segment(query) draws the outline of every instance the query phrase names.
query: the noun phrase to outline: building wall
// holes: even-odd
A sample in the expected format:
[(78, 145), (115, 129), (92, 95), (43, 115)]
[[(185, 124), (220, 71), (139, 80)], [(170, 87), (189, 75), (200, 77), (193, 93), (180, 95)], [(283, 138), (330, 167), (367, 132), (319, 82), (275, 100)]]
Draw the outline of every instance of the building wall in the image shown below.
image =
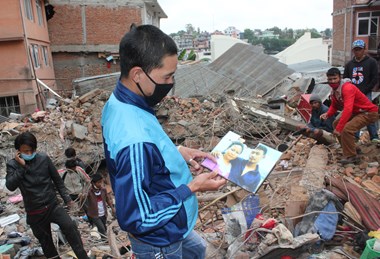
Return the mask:
[[(84, 1), (52, 0), (50, 2), (54, 7), (55, 13), (52, 19), (48, 21), (49, 29), (49, 33), (52, 45), (55, 73), (57, 77), (58, 88), (71, 93), (73, 80), (80, 77), (85, 77), (111, 73), (119, 71), (118, 53), (120, 40), (125, 33), (128, 32), (132, 23), (138, 25), (142, 24), (144, 19), (155, 19), (154, 15), (145, 14), (146, 8), (143, 1), (121, 1), (116, 0), (111, 3), (104, 3), (104, 1)], [(105, 58), (110, 55), (114, 56), (114, 61), (107, 62)]]
[[(337, 66), (342, 66), (352, 58), (352, 54), (351, 47), (352, 42), (357, 39), (361, 39), (365, 41), (368, 46), (368, 36), (360, 37), (357, 34), (357, 17), (359, 12), (372, 11), (380, 11), (380, 6), (374, 6), (368, 7), (367, 5), (369, 1), (367, 0), (360, 1), (358, 0), (349, 0), (345, 1), (339, 0), (333, 0), (333, 36), (332, 59), (332, 65)], [(368, 52), (369, 55), (376, 55), (377, 53)]]
[(71, 94), (72, 90), (72, 82), (74, 79), (91, 76), (98, 75), (113, 73), (119, 71), (119, 62), (117, 61), (115, 65), (113, 61), (109, 63), (104, 59), (98, 57), (97, 53), (66, 53), (60, 52), (54, 54), (54, 65), (56, 73), (57, 80), (57, 84), (62, 87), (63, 86), (66, 94)]
[(306, 33), (295, 42), (295, 43), (279, 53), (274, 56), (279, 59), (280, 62), (287, 64), (293, 64), (315, 59), (318, 59), (329, 63), (329, 45), (324, 42), (322, 38), (311, 38), (311, 32), (304, 32)]
[(4, 0), (0, 2), (0, 16), (0, 40), (20, 39), (24, 38), (23, 37), (23, 31), (19, 1), (9, 0)]
[(212, 35), (211, 38), (211, 57), (212, 61), (216, 60), (216, 59), (237, 43), (240, 43), (247, 44), (247, 43), (239, 39), (238, 39), (223, 35)]
[[(49, 39), (47, 29), (46, 17), (44, 7), (44, 1), (40, 0), (39, 4), (41, 8), (41, 24), (38, 23), (38, 18), (36, 0), (2, 0), (0, 3), (0, 55), (6, 62), (0, 69), (0, 102), (3, 106), (3, 99), (11, 96), (19, 99), (20, 113), (32, 113), (36, 107), (42, 108), (43, 104), (38, 102), (37, 99), (44, 100), (42, 96), (37, 98), (38, 93), (44, 91), (37, 88), (36, 77), (41, 79), (50, 87), (54, 89), (55, 87), (54, 73)], [(32, 20), (27, 19), (24, 3), (30, 1)], [(33, 53), (31, 47), (33, 43), (35, 46), (36, 59), (40, 65), (35, 68), (32, 58)], [(47, 48), (45, 53), (43, 46)], [(44, 57), (47, 57), (45, 65)]]

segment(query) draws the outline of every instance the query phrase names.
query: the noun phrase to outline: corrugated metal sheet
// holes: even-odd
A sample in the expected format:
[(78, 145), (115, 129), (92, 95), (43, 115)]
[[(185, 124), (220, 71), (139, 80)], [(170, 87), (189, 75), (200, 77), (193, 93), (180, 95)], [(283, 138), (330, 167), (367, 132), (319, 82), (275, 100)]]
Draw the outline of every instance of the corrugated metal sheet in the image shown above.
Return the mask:
[(175, 95), (183, 97), (188, 97), (194, 95), (208, 95), (224, 93), (232, 93), (237, 97), (249, 97), (259, 95), (263, 95), (268, 92), (286, 77), (294, 72), (284, 64), (280, 62), (275, 58), (263, 53), (262, 48), (244, 44), (237, 43), (212, 63), (207, 65), (199, 64), (180, 66), (176, 74), (176, 84)]
[(0, 115), (0, 123), (2, 123), (8, 120), (10, 119), (7, 117), (3, 117), (5, 116)]
[(312, 94), (316, 94), (324, 101), (328, 98), (331, 92), (331, 87), (327, 84), (318, 84), (316, 85), (315, 85), (313, 90), (312, 93)]
[(313, 73), (320, 72), (325, 74), (330, 67), (331, 69), (331, 65), (327, 62), (320, 60), (311, 60), (307, 61), (293, 64), (290, 64), (289, 67), (297, 72), (305, 73), (305, 74), (309, 73)]

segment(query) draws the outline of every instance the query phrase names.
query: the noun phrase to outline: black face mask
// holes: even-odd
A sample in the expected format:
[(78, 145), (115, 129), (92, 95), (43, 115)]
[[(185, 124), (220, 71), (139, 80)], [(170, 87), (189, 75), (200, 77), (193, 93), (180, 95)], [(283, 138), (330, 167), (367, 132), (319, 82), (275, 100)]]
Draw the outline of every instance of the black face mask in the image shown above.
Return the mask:
[(174, 86), (174, 83), (170, 84), (160, 84), (156, 83), (144, 70), (144, 72), (151, 81), (152, 82), (155, 84), (155, 88), (153, 94), (150, 96), (146, 96), (142, 90), (142, 89), (139, 84), (140, 83), (136, 83), (137, 86), (141, 92), (144, 96), (147, 103), (150, 107), (153, 107), (161, 101), (170, 91)]

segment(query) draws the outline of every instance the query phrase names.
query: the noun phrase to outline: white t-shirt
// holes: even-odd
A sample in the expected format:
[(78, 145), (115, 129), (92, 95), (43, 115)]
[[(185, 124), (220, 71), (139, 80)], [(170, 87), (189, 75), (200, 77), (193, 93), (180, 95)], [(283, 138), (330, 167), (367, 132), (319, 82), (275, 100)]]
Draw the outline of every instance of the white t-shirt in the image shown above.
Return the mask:
[(98, 216), (101, 217), (105, 215), (105, 210), (103, 201), (101, 197), (101, 191), (97, 191), (99, 192), (95, 192), (96, 197), (97, 195), (98, 200), (97, 205), (98, 203)]

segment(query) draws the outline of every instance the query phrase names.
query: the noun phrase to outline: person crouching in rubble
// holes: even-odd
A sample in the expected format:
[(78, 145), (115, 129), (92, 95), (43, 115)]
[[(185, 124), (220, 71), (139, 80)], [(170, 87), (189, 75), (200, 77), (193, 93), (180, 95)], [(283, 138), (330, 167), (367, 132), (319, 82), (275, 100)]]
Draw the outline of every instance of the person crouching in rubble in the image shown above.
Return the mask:
[(67, 160), (65, 163), (66, 170), (62, 175), (62, 179), (66, 188), (68, 189), (69, 193), (70, 196), (73, 201), (82, 200), (87, 193), (88, 188), (90, 183), (90, 179), (88, 175), (82, 169), (82, 168), (77, 166), (75, 161), (73, 160)]
[(75, 148), (70, 147), (65, 150), (65, 155), (67, 159), (67, 160), (71, 160), (75, 161), (77, 167), (78, 166), (82, 168), (82, 169), (86, 171), (87, 174), (90, 174), (90, 172), (89, 168), (81, 159), (77, 157)]
[(333, 130), (333, 122), (336, 118), (335, 114), (326, 120), (321, 120), (320, 116), (328, 111), (328, 107), (322, 103), (321, 98), (316, 94), (312, 94), (310, 97), (309, 102), (312, 108), (312, 111), (310, 121), (307, 125), (301, 126), (299, 132), (305, 136), (317, 140), (317, 144), (323, 144), (327, 145), (332, 144), (336, 142), (335, 138), (332, 134)]
[(338, 68), (332, 68), (327, 71), (327, 77), (328, 83), (332, 89), (331, 96), (332, 103), (328, 111), (320, 116), (325, 120), (333, 116), (339, 109), (343, 111), (333, 123), (334, 130), (333, 134), (337, 136), (342, 147), (344, 159), (339, 161), (341, 164), (358, 163), (360, 159), (357, 155), (357, 152), (355, 144), (355, 133), (365, 126), (375, 122), (379, 119), (378, 111), (378, 107), (371, 102), (356, 86), (351, 83), (349, 79), (344, 79), (342, 80), (340, 72)]
[(15, 158), (7, 162), (6, 169), (6, 186), (11, 192), (19, 188), (23, 197), (27, 218), (27, 223), (30, 225), (34, 235), (38, 239), (47, 258), (58, 258), (59, 256), (53, 242), (51, 231), (51, 222), (58, 224), (77, 257), (80, 259), (88, 257), (84, 249), (80, 234), (75, 224), (62, 206), (58, 205), (56, 193), (56, 188), (64, 201), (68, 206), (72, 206), (73, 203), (65, 186), (50, 158), (45, 153), (36, 152), (37, 146), (37, 140), (35, 136), (29, 132), (25, 132), (16, 137), (14, 144), (16, 151)]
[(92, 177), (90, 190), (88, 191), (87, 200), (88, 205), (87, 208), (87, 213), (90, 223), (96, 226), (98, 230), (102, 235), (102, 239), (106, 237), (107, 224), (107, 208), (106, 204), (108, 204), (112, 211), (112, 215), (115, 216), (115, 209), (112, 202), (111, 197), (107, 193), (106, 189), (103, 186), (103, 178), (100, 174), (96, 173)]

